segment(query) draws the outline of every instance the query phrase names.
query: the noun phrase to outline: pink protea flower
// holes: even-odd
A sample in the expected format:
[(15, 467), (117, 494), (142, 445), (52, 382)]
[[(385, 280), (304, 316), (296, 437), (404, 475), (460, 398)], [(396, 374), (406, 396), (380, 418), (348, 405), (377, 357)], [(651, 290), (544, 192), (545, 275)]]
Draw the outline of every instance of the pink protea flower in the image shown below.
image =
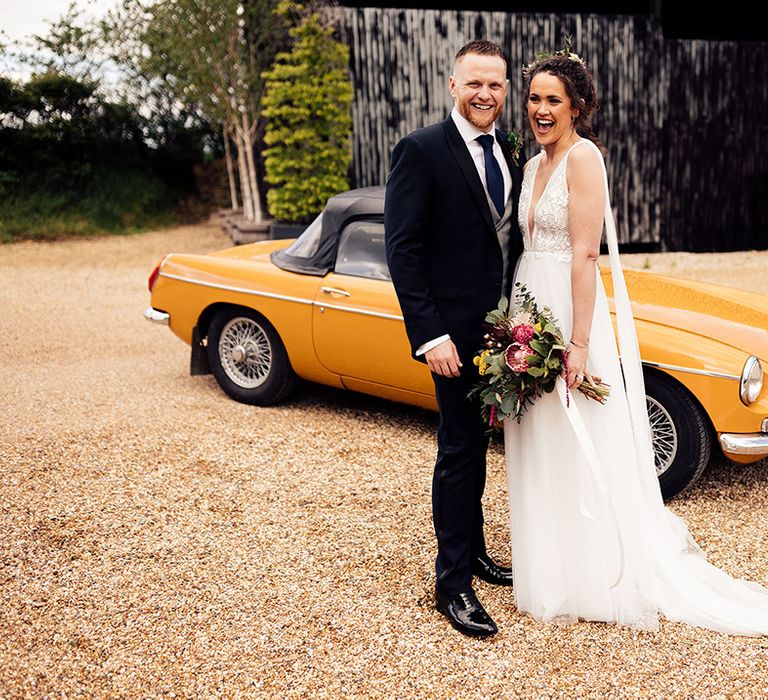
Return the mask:
[(505, 352), (505, 362), (510, 369), (515, 372), (523, 372), (528, 369), (527, 356), (534, 354), (529, 346), (516, 342), (508, 346)]
[(512, 333), (512, 339), (516, 342), (522, 344), (527, 345), (534, 336), (536, 332), (533, 326), (526, 324), (521, 324), (514, 327)]

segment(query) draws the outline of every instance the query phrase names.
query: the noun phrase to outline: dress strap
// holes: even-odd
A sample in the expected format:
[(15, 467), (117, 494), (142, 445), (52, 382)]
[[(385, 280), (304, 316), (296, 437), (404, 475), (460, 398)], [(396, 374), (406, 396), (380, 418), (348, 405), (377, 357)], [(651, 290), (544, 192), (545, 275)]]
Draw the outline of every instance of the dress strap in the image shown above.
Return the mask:
[(566, 160), (571, 151), (577, 146), (584, 142), (588, 142), (589, 143), (596, 148), (598, 147), (589, 139), (582, 137), (581, 136), (580, 140), (571, 145), (563, 156), (561, 162)]
[[(580, 140), (571, 145), (566, 151), (563, 155), (558, 163), (555, 167), (556, 170), (561, 168), (565, 169), (565, 163), (567, 162), (567, 158), (571, 151), (577, 146), (586, 141), (596, 148), (598, 147), (589, 139), (584, 138), (580, 136)], [(538, 155), (543, 155), (546, 151), (542, 148)], [(598, 151), (599, 154), (599, 148)]]

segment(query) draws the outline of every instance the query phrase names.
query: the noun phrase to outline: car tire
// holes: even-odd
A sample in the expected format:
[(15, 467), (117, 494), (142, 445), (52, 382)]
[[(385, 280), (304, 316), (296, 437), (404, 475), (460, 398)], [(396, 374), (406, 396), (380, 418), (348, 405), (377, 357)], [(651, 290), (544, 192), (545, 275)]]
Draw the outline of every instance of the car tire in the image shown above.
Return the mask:
[(207, 336), (207, 354), (211, 370), (222, 389), (232, 398), (241, 403), (263, 406), (274, 404), (283, 400), (294, 387), (298, 379), (292, 368), (285, 348), (276, 330), (264, 317), (251, 309), (229, 308), (218, 312), (211, 321)]
[(657, 473), (663, 497), (667, 500), (687, 489), (699, 479), (709, 462), (713, 441), (713, 434), (708, 417), (700, 405), (683, 386), (670, 377), (658, 371), (645, 369), (646, 398), (653, 439)]

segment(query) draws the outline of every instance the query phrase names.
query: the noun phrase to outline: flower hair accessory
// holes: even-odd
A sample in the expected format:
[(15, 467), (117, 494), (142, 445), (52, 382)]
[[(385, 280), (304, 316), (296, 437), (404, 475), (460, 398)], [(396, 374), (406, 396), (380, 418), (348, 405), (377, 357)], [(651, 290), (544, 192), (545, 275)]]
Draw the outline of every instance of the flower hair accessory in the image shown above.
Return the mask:
[(572, 43), (573, 39), (571, 35), (565, 35), (564, 40), (565, 46), (561, 49), (554, 52), (540, 51), (535, 54), (535, 60), (524, 67), (523, 72), (526, 77), (540, 60), (551, 57), (562, 56), (574, 61), (583, 66), (585, 65), (584, 59), (576, 53), (572, 51)]

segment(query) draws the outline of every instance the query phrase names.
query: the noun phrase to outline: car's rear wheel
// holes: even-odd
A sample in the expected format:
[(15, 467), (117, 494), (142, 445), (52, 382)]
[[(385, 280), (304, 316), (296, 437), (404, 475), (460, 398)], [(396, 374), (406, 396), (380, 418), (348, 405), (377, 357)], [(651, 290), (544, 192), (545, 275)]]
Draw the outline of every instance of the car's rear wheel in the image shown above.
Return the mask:
[(276, 403), (285, 398), (295, 385), (297, 378), (291, 366), (285, 347), (273, 326), (264, 318), (253, 310), (238, 308), (228, 308), (220, 311), (213, 317), (208, 330), (207, 351), (210, 368), (219, 384), (228, 395), (239, 402), (262, 406)]
[(685, 388), (673, 379), (656, 370), (647, 370), (645, 374), (646, 400), (652, 434), (656, 469), (663, 497), (669, 499), (683, 491), (697, 481), (709, 462), (713, 441), (711, 428), (705, 412)]

